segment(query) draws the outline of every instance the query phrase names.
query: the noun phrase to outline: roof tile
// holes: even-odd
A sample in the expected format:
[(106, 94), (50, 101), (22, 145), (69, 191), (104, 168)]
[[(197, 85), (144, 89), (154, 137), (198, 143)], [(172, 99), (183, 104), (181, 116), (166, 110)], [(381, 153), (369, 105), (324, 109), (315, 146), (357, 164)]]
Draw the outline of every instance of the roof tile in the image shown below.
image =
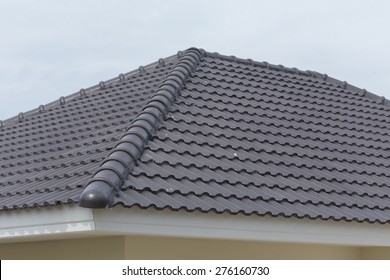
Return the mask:
[(24, 114), (21, 120), (16, 117), (2, 123), (0, 130), (0, 209), (41, 207), (59, 204), (78, 203), (82, 192), (89, 189), (94, 180), (100, 182), (91, 188), (98, 192), (102, 187), (109, 198), (109, 207), (116, 206), (165, 209), (208, 212), (291, 217), (386, 223), (390, 222), (390, 198), (389, 171), (390, 145), (389, 102), (373, 94), (319, 73), (299, 70), (190, 49), (184, 52), (86, 90)]

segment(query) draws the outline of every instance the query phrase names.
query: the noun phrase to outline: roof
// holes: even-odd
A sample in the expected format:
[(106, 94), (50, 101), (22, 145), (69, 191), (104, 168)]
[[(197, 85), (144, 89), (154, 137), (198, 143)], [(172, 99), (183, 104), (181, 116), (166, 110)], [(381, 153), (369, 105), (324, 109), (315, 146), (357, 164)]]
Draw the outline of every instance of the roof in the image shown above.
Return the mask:
[(192, 48), (172, 56), (77, 93), (0, 123), (0, 210), (51, 206), (62, 204), (78, 204), (82, 207), (101, 208), (118, 206), (193, 211), (306, 218), (315, 219), (386, 223), (390, 222), (389, 145), (390, 109), (388, 100), (323, 74), (227, 56)]

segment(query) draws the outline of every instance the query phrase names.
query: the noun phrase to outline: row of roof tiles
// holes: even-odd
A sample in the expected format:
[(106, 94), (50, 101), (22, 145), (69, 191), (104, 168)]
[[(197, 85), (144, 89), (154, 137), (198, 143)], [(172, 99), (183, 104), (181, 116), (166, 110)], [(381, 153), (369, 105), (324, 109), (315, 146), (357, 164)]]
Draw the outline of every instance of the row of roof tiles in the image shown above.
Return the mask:
[(122, 206), (209, 212), (208, 211), (291, 217), (386, 223), (390, 221), (389, 148), (389, 101), (373, 94), (322, 74), (210, 53), (197, 49), (190, 49), (177, 55), (66, 98), (47, 106), (48, 110), (26, 112), (24, 120), (10, 119), (0, 130), (0, 155), (3, 159), (0, 177), (0, 206), (5, 209), (76, 203), (84, 207), (103, 207)]

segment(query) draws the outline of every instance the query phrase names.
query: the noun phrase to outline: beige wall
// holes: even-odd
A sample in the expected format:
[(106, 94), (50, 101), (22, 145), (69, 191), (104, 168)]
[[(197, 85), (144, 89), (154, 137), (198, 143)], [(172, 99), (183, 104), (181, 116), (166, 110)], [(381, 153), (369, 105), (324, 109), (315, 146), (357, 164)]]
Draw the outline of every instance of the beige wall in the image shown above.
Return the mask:
[(226, 240), (194, 239), (178, 238), (131, 237), (126, 237), (126, 248), (125, 253), (127, 259), (358, 259), (360, 256), (360, 249), (352, 247), (288, 244), (286, 243), (274, 243)]
[(133, 236), (107, 237), (61, 240), (26, 242), (0, 244), (0, 259), (390, 259), (390, 248), (382, 247), (368, 247), (364, 248), (335, 246), (294, 244), (223, 240), (197, 239), (183, 238)]
[(379, 248), (368, 248), (362, 249), (354, 247), (276, 243), (241, 241), (180, 238), (156, 237), (129, 236), (127, 237), (109, 237), (48, 241), (25, 242), (5, 244), (0, 244), (0, 259), (125, 259), (241, 259), (343, 259), (376, 258), (390, 258), (390, 249)]
[(366, 248), (362, 248), (361, 251), (361, 257), (362, 259), (373, 260), (390, 260), (390, 248), (388, 247), (368, 247)]
[(124, 259), (124, 249), (125, 237), (104, 237), (102, 238), (76, 239), (49, 241), (45, 241), (25, 242), (4, 244), (0, 244), (0, 259)]

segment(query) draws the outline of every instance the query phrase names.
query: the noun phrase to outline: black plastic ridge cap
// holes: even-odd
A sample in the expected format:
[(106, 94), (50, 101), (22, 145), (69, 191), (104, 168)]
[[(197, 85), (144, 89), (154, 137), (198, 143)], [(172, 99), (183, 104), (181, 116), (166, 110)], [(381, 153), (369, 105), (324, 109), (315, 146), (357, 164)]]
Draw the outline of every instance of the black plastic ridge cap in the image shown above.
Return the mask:
[(80, 197), (78, 205), (87, 208), (103, 208), (112, 207), (112, 200), (114, 195), (118, 195), (126, 178), (133, 169), (138, 158), (142, 154), (144, 147), (157, 128), (159, 123), (164, 119), (177, 98), (188, 77), (194, 72), (202, 57), (201, 51), (195, 48), (190, 48), (179, 55), (179, 59), (176, 64), (153, 96), (141, 111), (131, 124), (129, 129), (90, 179)]

